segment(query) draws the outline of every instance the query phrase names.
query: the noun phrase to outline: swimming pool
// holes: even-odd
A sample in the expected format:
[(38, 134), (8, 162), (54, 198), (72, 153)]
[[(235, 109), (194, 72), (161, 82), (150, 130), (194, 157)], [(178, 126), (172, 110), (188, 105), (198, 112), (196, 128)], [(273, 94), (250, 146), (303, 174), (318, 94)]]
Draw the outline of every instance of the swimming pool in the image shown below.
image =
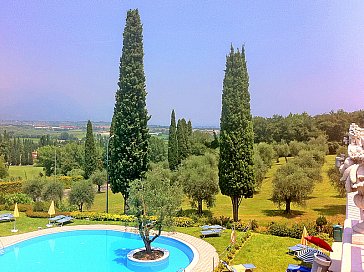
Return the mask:
[[(131, 250), (145, 246), (144, 245), (138, 234), (109, 230), (76, 230), (44, 235), (21, 242), (5, 248), (3, 254), (0, 254), (0, 268), (1, 272), (26, 272), (30, 271), (39, 272), (44, 272), (48, 271), (57, 272), (75, 271), (82, 272), (111, 272), (120, 271), (125, 272), (136, 271), (134, 267), (132, 270), (127, 267), (127, 253)], [(170, 253), (168, 267), (161, 270), (155, 270), (149, 267), (139, 270), (144, 272), (153, 271), (176, 271), (182, 268), (186, 268), (193, 260), (194, 254), (191, 248), (178, 240), (161, 236), (153, 242), (153, 246), (167, 249)]]

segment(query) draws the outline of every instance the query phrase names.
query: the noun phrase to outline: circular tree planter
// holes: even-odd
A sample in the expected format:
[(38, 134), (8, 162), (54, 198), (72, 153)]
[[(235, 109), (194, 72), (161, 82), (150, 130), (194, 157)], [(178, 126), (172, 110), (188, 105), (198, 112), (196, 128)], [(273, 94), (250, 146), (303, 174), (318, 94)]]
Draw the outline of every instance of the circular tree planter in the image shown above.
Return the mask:
[(161, 248), (152, 248), (153, 251), (157, 250), (163, 252), (163, 256), (162, 257), (155, 260), (143, 260), (137, 259), (133, 256), (137, 253), (145, 250), (145, 248), (139, 248), (129, 252), (127, 255), (127, 267), (132, 270), (136, 271), (140, 271), (144, 268), (149, 267), (147, 268), (152, 268), (158, 270), (166, 269), (169, 263), (169, 251), (165, 249)]

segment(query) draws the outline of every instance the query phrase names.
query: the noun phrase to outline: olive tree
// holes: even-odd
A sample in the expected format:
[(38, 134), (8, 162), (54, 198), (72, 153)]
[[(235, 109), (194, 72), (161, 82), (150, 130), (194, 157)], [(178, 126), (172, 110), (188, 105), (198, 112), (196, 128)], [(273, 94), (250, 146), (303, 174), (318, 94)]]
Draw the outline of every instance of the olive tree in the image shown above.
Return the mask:
[(94, 201), (95, 194), (94, 189), (91, 182), (90, 182), (86, 180), (82, 180), (74, 183), (69, 194), (69, 201), (71, 205), (77, 205), (79, 209), (80, 212), (82, 212), (84, 204), (86, 204), (86, 207), (90, 208)]
[[(170, 169), (165, 169), (157, 165), (146, 174), (146, 178), (142, 180), (134, 180), (130, 185), (130, 192), (128, 201), (131, 213), (137, 217), (139, 233), (144, 243), (147, 254), (152, 254), (151, 243), (160, 236), (163, 227), (172, 224), (172, 219), (181, 204), (182, 198), (182, 191), (181, 186), (172, 182)], [(150, 231), (154, 228), (157, 232), (152, 237)], [(151, 220), (149, 216), (154, 216), (155, 220)]]

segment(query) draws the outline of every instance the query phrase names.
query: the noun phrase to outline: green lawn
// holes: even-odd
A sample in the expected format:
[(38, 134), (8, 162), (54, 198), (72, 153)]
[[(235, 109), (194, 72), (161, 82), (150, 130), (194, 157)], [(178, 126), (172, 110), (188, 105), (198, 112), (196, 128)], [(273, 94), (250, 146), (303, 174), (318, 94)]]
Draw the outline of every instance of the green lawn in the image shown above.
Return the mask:
[(43, 167), (25, 166), (10, 166), (9, 169), (9, 176), (17, 177), (21, 177), (24, 179), (31, 179), (31, 178), (39, 176), (39, 174), (41, 171), (44, 175)]
[(251, 237), (247, 240), (242, 248), (235, 256), (235, 257), (231, 263), (233, 264), (248, 263), (253, 263), (257, 267), (256, 272), (267, 271), (286, 271), (288, 264), (301, 264), (301, 261), (290, 255), (286, 253), (288, 252), (287, 248), (296, 244), (300, 242), (298, 241), (300, 240), (286, 237), (278, 237), (270, 235), (266, 235), (253, 233)]
[[(301, 207), (293, 204), (291, 208), (293, 211), (291, 216), (287, 216), (283, 213), (284, 205), (281, 210), (270, 200), (272, 191), (272, 179), (275, 172), (285, 161), (282, 157), (279, 163), (274, 163), (272, 167), (268, 172), (261, 189), (259, 193), (254, 195), (254, 197), (249, 199), (243, 199), (239, 211), (239, 218), (246, 222), (254, 219), (258, 221), (259, 225), (265, 225), (270, 222), (274, 221), (289, 224), (293, 222), (310, 221), (314, 222), (319, 215), (325, 215), (330, 222), (339, 222), (343, 224), (345, 217), (345, 212), (346, 198), (340, 198), (336, 191), (330, 183), (326, 172), (328, 168), (335, 164), (335, 155), (326, 156), (326, 161), (322, 169), (323, 182), (316, 183), (314, 191), (307, 203), (306, 207)], [(210, 209), (214, 217), (218, 217), (222, 215), (232, 217), (232, 207), (230, 198), (220, 194), (217, 197), (216, 206)], [(183, 209), (191, 209), (187, 198), (183, 205)]]

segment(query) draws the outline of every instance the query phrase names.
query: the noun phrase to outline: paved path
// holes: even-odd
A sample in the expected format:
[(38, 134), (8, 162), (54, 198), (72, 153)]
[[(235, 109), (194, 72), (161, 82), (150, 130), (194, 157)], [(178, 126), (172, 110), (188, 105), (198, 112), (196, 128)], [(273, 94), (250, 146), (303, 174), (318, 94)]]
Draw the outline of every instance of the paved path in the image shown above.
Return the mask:
[[(217, 266), (219, 262), (219, 258), (217, 253), (214, 247), (208, 243), (201, 239), (185, 234), (177, 232), (162, 232), (162, 235), (170, 237), (175, 239), (180, 240), (189, 245), (194, 252), (195, 257), (191, 264), (183, 271), (188, 272), (208, 272), (213, 271), (213, 266)], [(14, 235), (12, 236), (0, 237), (0, 247), (2, 246), (6, 247), (19, 242), (35, 237), (48, 234), (76, 230), (95, 230), (100, 229), (131, 232), (138, 233), (136, 228), (114, 225), (78, 225), (76, 226), (68, 226), (48, 228), (22, 234)]]

